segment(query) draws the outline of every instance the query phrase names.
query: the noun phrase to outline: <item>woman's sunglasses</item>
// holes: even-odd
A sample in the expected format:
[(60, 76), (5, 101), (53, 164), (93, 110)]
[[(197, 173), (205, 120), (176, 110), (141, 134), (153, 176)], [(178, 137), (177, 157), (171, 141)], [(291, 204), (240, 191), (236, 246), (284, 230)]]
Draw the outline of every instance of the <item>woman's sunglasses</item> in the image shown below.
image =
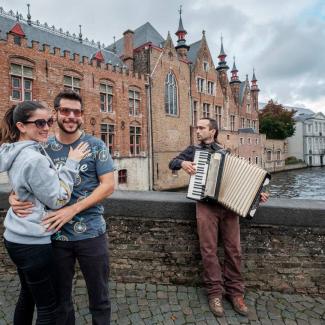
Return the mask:
[(43, 119), (38, 119), (34, 121), (28, 121), (24, 122), (24, 124), (28, 124), (31, 123), (35, 124), (36, 127), (40, 129), (45, 127), (46, 123), (50, 128), (53, 124), (55, 119), (51, 118), (47, 120)]

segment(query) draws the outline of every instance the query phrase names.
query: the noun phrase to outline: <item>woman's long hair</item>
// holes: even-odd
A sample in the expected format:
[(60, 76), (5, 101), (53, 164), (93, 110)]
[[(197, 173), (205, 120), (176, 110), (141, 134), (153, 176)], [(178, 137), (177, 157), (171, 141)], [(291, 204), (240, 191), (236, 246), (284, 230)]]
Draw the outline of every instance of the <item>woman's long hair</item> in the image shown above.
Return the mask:
[(20, 132), (16, 125), (19, 121), (23, 123), (27, 121), (37, 109), (46, 109), (40, 102), (34, 101), (25, 101), (17, 105), (12, 106), (5, 114), (4, 118), (1, 122), (0, 133), (0, 144), (7, 143), (12, 143), (18, 141), (20, 136)]

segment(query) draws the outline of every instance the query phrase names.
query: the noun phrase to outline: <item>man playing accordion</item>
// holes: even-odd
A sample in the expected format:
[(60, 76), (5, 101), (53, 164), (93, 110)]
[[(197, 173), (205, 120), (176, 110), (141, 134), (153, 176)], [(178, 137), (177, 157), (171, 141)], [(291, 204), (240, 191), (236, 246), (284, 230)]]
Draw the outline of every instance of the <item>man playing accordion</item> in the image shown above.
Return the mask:
[[(223, 294), (231, 302), (235, 311), (244, 316), (248, 315), (248, 308), (245, 303), (244, 298), (244, 282), (241, 273), (241, 257), (240, 234), (239, 216), (215, 202), (196, 201), (196, 210), (197, 228), (203, 265), (203, 280), (207, 291), (209, 302), (209, 306), (214, 315), (220, 317), (224, 315), (224, 310), (222, 302)], [(177, 170), (182, 169), (188, 174), (193, 176), (196, 172), (196, 167), (194, 161), (195, 150), (206, 150), (212, 152), (218, 151), (223, 148), (217, 143), (218, 131), (217, 121), (210, 118), (203, 118), (198, 121), (196, 133), (199, 144), (190, 146), (170, 161), (169, 166), (170, 170)], [(219, 232), (222, 238), (224, 247), (224, 261), (222, 270), (217, 256), (218, 236)], [(269, 197), (266, 193), (260, 193), (260, 200), (265, 203)]]

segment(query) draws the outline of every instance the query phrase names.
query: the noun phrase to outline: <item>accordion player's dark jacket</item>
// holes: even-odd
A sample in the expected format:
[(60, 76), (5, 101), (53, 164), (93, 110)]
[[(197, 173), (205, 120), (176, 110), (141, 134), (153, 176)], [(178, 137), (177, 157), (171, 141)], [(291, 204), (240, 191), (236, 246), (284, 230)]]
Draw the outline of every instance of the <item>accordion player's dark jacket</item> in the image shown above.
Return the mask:
[(181, 169), (181, 165), (183, 161), (193, 161), (194, 159), (196, 149), (197, 150), (207, 150), (211, 152), (214, 152), (219, 150), (223, 148), (215, 142), (209, 144), (205, 144), (191, 145), (189, 146), (177, 156), (171, 160), (169, 164), (169, 168), (172, 170), (177, 170)]

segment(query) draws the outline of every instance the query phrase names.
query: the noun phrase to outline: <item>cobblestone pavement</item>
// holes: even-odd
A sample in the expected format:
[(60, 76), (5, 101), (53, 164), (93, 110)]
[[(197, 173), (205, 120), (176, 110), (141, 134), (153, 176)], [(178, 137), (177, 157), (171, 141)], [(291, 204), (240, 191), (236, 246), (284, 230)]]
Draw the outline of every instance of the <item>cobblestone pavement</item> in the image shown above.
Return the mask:
[[(232, 324), (293, 325), (299, 325), (308, 324), (312, 325), (325, 324), (325, 299), (299, 295), (291, 295), (274, 292), (250, 291), (246, 294), (246, 300), (251, 310), (247, 318), (235, 313), (228, 302), (224, 300), (225, 317), (216, 319), (209, 310), (205, 291), (201, 288), (167, 285), (140, 284), (130, 283), (126, 284), (111, 282), (112, 314), (112, 325), (123, 325), (127, 324), (146, 325), (152, 324), (171, 325), (185, 324), (192, 325)], [(13, 311), (19, 290), (19, 284), (17, 276), (8, 274), (0, 278), (0, 324), (12, 324)], [(91, 319), (88, 309), (87, 292), (83, 280), (75, 280), (74, 292), (77, 321), (78, 325), (91, 324)]]

